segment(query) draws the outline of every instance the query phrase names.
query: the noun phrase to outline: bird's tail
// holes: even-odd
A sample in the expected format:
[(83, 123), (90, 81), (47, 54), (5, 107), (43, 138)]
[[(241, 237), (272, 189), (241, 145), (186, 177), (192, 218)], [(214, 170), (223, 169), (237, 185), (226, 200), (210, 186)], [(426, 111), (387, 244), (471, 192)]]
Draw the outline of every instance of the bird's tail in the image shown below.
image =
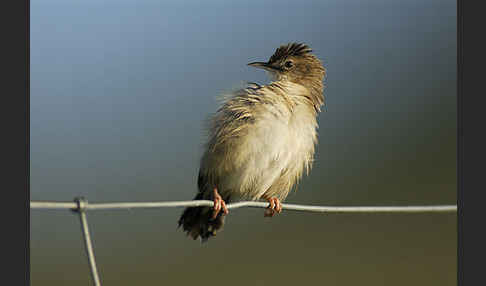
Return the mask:
[[(215, 236), (218, 231), (223, 228), (224, 222), (224, 217), (221, 211), (214, 220), (212, 217), (212, 208), (208, 207), (189, 207), (184, 210), (178, 222), (179, 226), (182, 226), (184, 231), (195, 240), (200, 236), (202, 242), (206, 242), (210, 237)], [(202, 195), (200, 192), (195, 198), (196, 200), (202, 199)]]

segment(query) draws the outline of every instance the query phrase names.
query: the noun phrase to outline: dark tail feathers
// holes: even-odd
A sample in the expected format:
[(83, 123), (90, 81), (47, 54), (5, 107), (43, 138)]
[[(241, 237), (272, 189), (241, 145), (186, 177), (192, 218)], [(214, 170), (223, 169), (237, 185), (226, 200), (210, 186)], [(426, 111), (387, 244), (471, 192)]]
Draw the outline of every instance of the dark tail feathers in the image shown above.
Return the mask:
[[(221, 211), (215, 219), (211, 219), (212, 213), (212, 208), (208, 207), (189, 207), (184, 210), (178, 222), (179, 226), (183, 226), (183, 230), (190, 236), (195, 240), (200, 236), (202, 242), (206, 242), (209, 238), (216, 235), (217, 231), (223, 227), (224, 223), (224, 218)], [(201, 199), (199, 193), (195, 200)]]

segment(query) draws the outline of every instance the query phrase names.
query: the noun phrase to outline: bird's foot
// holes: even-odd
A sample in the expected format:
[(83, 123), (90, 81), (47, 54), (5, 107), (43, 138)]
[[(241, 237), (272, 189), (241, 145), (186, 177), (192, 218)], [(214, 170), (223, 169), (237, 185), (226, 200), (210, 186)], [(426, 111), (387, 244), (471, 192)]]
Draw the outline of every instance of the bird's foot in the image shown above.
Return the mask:
[(266, 217), (272, 217), (276, 214), (274, 213), (280, 213), (282, 210), (282, 206), (279, 199), (274, 197), (267, 199), (268, 200), (270, 204), (268, 208), (265, 210), (264, 215)]
[(216, 188), (213, 190), (214, 202), (213, 210), (212, 219), (216, 219), (216, 218), (218, 214), (221, 210), (223, 211), (223, 215), (225, 215), (229, 212), (225, 202), (220, 195), (217, 190), (217, 188)]

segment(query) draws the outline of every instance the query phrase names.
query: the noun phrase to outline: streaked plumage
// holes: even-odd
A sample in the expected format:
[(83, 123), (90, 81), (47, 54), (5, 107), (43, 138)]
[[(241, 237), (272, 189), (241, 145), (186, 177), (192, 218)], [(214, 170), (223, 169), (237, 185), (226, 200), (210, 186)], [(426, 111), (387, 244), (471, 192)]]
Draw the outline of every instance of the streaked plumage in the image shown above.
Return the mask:
[[(217, 112), (213, 115), (209, 130), (209, 139), (201, 161), (198, 182), (199, 191), (195, 198), (213, 200), (215, 187), (226, 203), (241, 200), (254, 200), (275, 198), (283, 202), (292, 188), (300, 179), (304, 172), (308, 173), (312, 166), (317, 135), (317, 116), (324, 101), (322, 80), (326, 72), (319, 60), (311, 53), (310, 48), (303, 44), (293, 43), (279, 47), (267, 63), (253, 63), (249, 65), (265, 68), (275, 80), (267, 85), (250, 84), (245, 88), (228, 95)], [(186, 209), (178, 222), (188, 234), (195, 239), (199, 237), (204, 241), (215, 234), (224, 225), (224, 214), (218, 213), (215, 219), (211, 218), (212, 209), (208, 207), (192, 207)]]

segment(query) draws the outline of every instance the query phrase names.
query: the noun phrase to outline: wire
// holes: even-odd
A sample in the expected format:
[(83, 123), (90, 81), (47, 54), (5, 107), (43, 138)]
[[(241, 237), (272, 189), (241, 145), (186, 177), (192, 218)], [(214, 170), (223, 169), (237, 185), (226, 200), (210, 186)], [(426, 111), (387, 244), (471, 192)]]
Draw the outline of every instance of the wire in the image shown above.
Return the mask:
[[(40, 209), (71, 210), (79, 214), (80, 218), (82, 232), (85, 244), (85, 248), (90, 266), (92, 281), (95, 286), (100, 286), (101, 284), (95, 260), (94, 252), (88, 226), (88, 222), (86, 214), (87, 210), (107, 210), (118, 209), (153, 208), (176, 207), (193, 207), (204, 206), (211, 207), (214, 205), (213, 201), (205, 200), (180, 201), (164, 202), (126, 202), (104, 203), (90, 203), (82, 197), (78, 197), (72, 202), (34, 201), (30, 202), (30, 209)], [(291, 204), (282, 204), (282, 209), (295, 211), (325, 213), (384, 213), (388, 212), (399, 213), (447, 212), (457, 212), (457, 205), (451, 205), (408, 206), (318, 206)], [(235, 209), (244, 207), (261, 208), (265, 208), (269, 207), (269, 203), (265, 202), (245, 201), (233, 203), (227, 205), (227, 209)]]
[[(287, 210), (307, 212), (330, 213), (386, 213), (390, 212), (397, 213), (410, 213), (433, 212), (457, 212), (457, 205), (437, 205), (415, 206), (320, 206), (289, 204), (282, 204), (282, 209)], [(194, 200), (190, 201), (154, 202), (126, 202), (104, 203), (85, 203), (84, 210), (93, 210), (129, 209), (148, 208), (181, 207), (195, 207), (202, 206), (213, 207), (213, 201), (205, 200)], [(31, 201), (30, 206), (33, 209), (67, 209), (76, 210), (79, 206), (74, 202), (51, 202)], [(241, 201), (243, 202), (232, 203), (227, 205), (228, 209), (233, 209), (245, 207), (260, 208), (267, 208), (270, 204), (265, 202)]]
[(82, 197), (74, 199), (77, 205), (77, 209), (75, 211), (79, 213), (81, 226), (82, 231), (85, 244), (85, 248), (89, 263), (93, 282), (95, 286), (100, 286), (101, 284), (95, 260), (94, 252), (92, 244), (91, 237), (89, 231), (88, 222), (85, 208), (88, 202)]

